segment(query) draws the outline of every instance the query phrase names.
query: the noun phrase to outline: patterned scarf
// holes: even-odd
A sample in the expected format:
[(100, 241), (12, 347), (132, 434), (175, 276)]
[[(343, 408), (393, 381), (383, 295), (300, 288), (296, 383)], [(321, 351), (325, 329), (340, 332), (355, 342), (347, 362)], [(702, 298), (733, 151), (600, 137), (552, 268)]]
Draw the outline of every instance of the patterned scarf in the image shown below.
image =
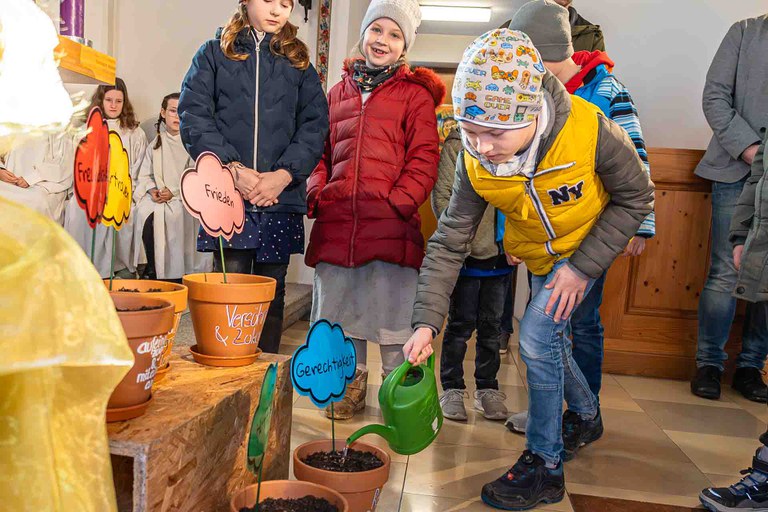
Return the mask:
[(353, 65), (353, 73), (352, 77), (362, 92), (365, 93), (371, 92), (392, 77), (402, 64), (402, 62), (398, 62), (390, 66), (378, 68), (372, 68), (367, 66), (365, 60), (356, 60)]

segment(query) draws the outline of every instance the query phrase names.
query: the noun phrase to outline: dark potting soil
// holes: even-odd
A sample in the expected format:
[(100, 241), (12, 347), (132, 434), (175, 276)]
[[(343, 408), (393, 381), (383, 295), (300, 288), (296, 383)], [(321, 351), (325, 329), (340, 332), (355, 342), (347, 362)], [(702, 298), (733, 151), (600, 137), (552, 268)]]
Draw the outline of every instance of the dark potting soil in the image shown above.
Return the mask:
[(151, 293), (162, 292), (163, 290), (159, 288), (151, 288), (143, 292), (141, 290), (137, 289), (128, 289), (123, 287), (116, 291), (121, 292), (142, 293)]
[(162, 309), (165, 306), (142, 306), (138, 308), (116, 308), (117, 312), (125, 312), (146, 311)]
[(360, 472), (372, 470), (383, 466), (384, 462), (377, 457), (374, 453), (349, 449), (345, 458), (342, 451), (328, 452), (323, 451), (310, 454), (301, 460), (308, 465), (320, 469), (336, 472)]
[[(324, 499), (312, 496), (304, 496), (306, 497), (295, 499), (278, 499), (268, 498), (262, 501), (258, 507), (258, 512), (339, 512), (339, 508)], [(257, 508), (252, 508), (244, 507), (238, 512), (256, 512)]]

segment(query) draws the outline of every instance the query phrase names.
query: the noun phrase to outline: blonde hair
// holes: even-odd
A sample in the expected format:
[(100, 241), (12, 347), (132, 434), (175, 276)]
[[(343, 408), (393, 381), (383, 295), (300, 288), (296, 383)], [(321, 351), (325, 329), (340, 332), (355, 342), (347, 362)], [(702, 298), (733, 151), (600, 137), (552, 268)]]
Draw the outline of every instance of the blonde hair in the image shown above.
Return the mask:
[[(309, 50), (306, 44), (297, 37), (298, 28), (288, 21), (285, 26), (277, 33), (273, 37), (270, 43), (270, 50), (274, 55), (287, 58), (292, 66), (300, 70), (306, 70), (309, 66)], [(246, 0), (241, 0), (238, 8), (222, 31), (220, 47), (227, 58), (237, 61), (245, 61), (250, 55), (236, 52), (234, 47), (238, 36), (241, 31), (251, 26), (247, 15)]]

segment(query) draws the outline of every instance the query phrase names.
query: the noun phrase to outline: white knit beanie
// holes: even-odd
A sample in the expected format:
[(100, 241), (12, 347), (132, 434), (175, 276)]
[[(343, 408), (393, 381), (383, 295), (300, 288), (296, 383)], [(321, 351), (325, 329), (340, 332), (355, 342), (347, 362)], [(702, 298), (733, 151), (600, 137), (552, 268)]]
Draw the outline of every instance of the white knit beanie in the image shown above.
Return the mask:
[(388, 18), (396, 22), (404, 34), (405, 42), (405, 48), (410, 49), (415, 39), (418, 28), (421, 22), (421, 11), (417, 0), (372, 0), (361, 25), (360, 38), (363, 39), (365, 32), (372, 22), (381, 18)]

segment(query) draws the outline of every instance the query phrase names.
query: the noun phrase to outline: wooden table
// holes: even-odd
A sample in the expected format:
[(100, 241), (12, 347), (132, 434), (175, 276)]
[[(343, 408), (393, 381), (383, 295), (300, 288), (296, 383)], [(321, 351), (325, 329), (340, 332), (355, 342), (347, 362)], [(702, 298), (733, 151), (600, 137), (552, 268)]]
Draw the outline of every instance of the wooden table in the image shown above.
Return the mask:
[(246, 469), (246, 439), (268, 362), (278, 362), (276, 391), (268, 451), (264, 469), (264, 480), (288, 478), (290, 449), (292, 390), (289, 374), (289, 356), (264, 355), (252, 365), (236, 368), (216, 368), (199, 365), (193, 361), (186, 347), (175, 347), (171, 370), (154, 385), (152, 402), (144, 416), (129, 421), (107, 424), (119, 511), (159, 511), (208, 512), (228, 509), (229, 497), (236, 491), (256, 481)]

